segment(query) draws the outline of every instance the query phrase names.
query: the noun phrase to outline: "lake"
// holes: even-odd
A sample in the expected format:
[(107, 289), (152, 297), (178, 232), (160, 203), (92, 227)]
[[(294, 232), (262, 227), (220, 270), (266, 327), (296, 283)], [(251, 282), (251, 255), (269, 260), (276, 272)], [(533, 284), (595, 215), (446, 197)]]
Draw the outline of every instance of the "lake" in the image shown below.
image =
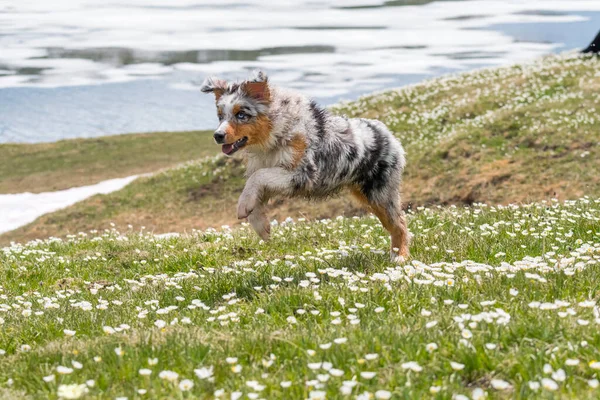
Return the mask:
[(324, 104), (330, 104), (369, 93), (412, 83), (445, 73), (530, 60), (545, 54), (586, 47), (600, 28), (600, 1), (577, 0), (529, 1), (319, 0), (282, 1), (234, 0), (209, 1), (187, 0), (58, 0), (50, 2), (31, 0), (1, 0), (0, 5), (0, 142), (37, 142), (144, 131), (211, 129), (216, 123), (213, 98), (199, 92), (198, 84), (209, 74), (229, 79), (244, 79), (252, 69), (261, 68), (268, 72), (273, 82), (300, 90)]

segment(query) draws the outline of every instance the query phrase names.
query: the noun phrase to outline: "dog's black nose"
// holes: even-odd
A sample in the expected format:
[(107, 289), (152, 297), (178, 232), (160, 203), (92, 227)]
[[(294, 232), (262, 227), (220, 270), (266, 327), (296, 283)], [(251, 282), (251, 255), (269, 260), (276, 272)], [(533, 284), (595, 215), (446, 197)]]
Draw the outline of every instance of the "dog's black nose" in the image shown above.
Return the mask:
[(220, 131), (216, 131), (213, 136), (217, 144), (223, 144), (225, 140), (225, 133), (224, 133)]

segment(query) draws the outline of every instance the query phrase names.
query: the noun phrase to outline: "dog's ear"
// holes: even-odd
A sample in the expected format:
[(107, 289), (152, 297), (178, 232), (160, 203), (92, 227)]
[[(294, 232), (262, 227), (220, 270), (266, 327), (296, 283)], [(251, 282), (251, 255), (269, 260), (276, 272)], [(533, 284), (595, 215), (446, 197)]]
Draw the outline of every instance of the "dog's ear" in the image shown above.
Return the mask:
[(214, 77), (207, 77), (201, 85), (200, 90), (204, 93), (214, 93), (216, 100), (220, 98), (227, 88), (227, 81)]
[(250, 78), (241, 85), (241, 89), (250, 97), (262, 102), (269, 102), (270, 98), (270, 94), (267, 75), (263, 71), (255, 70), (252, 74)]
[(250, 82), (267, 82), (268, 80), (267, 74), (261, 70), (256, 69), (258, 70), (254, 70), (248, 80)]

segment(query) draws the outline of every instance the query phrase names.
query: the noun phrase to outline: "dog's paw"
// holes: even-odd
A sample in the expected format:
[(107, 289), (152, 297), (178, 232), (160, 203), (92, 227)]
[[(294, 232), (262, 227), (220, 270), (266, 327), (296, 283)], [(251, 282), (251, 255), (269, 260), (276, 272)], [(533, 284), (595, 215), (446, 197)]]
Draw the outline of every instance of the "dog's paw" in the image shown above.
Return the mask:
[(410, 253), (408, 249), (408, 247), (396, 248), (398, 247), (393, 247), (390, 251), (390, 257), (391, 259), (394, 264), (405, 264), (408, 260), (410, 257)]
[(252, 212), (255, 208), (257, 203), (257, 197), (252, 193), (248, 193), (244, 192), (241, 196), (238, 201), (238, 205), (237, 212), (238, 219), (243, 219), (248, 217)]
[(246, 203), (244, 203), (240, 202), (239, 204), (238, 202), (237, 215), (238, 219), (244, 219), (248, 217), (250, 217), (249, 216), (253, 210), (253, 209), (248, 207)]
[(400, 254), (393, 250), (390, 253), (391, 262), (395, 264), (405, 264), (408, 260), (410, 256), (409, 255), (407, 251), (406, 254)]
[(403, 264), (407, 261), (405, 257), (397, 254), (392, 254), (391, 257), (391, 262), (395, 264)]
[(271, 226), (265, 213), (257, 210), (249, 215), (248, 220), (257, 234), (263, 239), (261, 240), (268, 241), (270, 237)]
[(270, 239), (271, 225), (267, 222), (268, 223), (264, 224), (257, 229), (255, 227), (255, 230), (262, 240), (267, 241)]

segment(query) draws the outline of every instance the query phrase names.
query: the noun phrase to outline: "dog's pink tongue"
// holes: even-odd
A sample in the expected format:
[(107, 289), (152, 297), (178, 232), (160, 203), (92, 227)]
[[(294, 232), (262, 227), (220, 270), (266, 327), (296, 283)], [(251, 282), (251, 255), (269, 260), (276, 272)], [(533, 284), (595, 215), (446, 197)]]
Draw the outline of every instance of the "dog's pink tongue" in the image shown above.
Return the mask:
[(223, 144), (222, 147), (222, 152), (225, 154), (230, 154), (232, 152), (233, 148), (233, 144)]

